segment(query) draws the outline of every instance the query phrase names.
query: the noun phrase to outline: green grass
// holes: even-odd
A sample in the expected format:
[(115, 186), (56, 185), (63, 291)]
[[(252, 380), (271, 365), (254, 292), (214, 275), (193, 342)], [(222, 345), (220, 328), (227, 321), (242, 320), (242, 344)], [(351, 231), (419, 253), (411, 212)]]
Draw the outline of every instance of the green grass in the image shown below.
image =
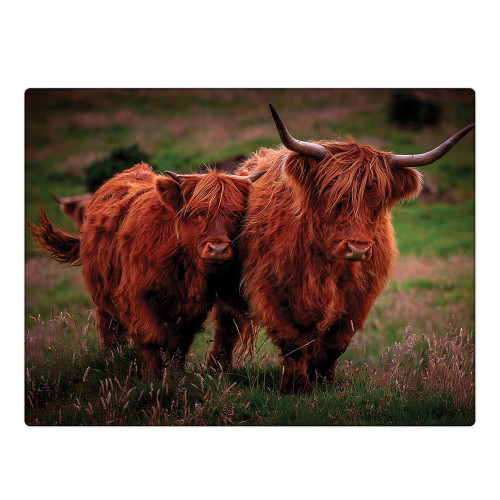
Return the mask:
[[(365, 332), (355, 337), (355, 342), (360, 342), (368, 361), (372, 362), (376, 360), (382, 345), (390, 345), (397, 341), (405, 327), (411, 326), (413, 332), (419, 334), (441, 334), (445, 326), (451, 322), (467, 331), (473, 331), (475, 326), (474, 270), (471, 266), (466, 272), (466, 276), (462, 277), (447, 279), (440, 276), (430, 279), (413, 279), (390, 283), (376, 301), (365, 326)], [(355, 353), (347, 351), (344, 357), (349, 360), (354, 360)]]
[(424, 205), (415, 202), (397, 207), (393, 210), (393, 222), (401, 255), (410, 254), (421, 256), (429, 255), (448, 256), (456, 254), (474, 255), (475, 214), (475, 204), (471, 201), (456, 205), (446, 205), (442, 204)]
[[(418, 340), (423, 336), (443, 339), (448, 330), (472, 330), (474, 326), (474, 266), (471, 257), (433, 258), (425, 261), (426, 277), (404, 279), (395, 278), (376, 301), (363, 331), (356, 334), (353, 342), (341, 359), (335, 383), (316, 383), (312, 396), (281, 397), (278, 392), (280, 373), (278, 353), (261, 330), (251, 358), (236, 358), (236, 366), (230, 373), (223, 375), (206, 369), (204, 363), (212, 342), (212, 331), (208, 329), (197, 335), (190, 351), (186, 372), (178, 373), (167, 370), (164, 380), (144, 380), (141, 375), (141, 363), (131, 345), (101, 353), (89, 301), (79, 284), (75, 285), (76, 268), (62, 269), (56, 285), (38, 288), (30, 285), (27, 289), (31, 311), (39, 311), (40, 317), (28, 317), (26, 321), (26, 343), (27, 393), (26, 421), (31, 425), (100, 425), (109, 424), (132, 425), (468, 425), (474, 423), (474, 393), (469, 391), (461, 401), (453, 400), (458, 385), (446, 381), (445, 376), (461, 365), (474, 362), (473, 350), (457, 362), (454, 357), (448, 362), (437, 384), (429, 388), (418, 359), (426, 359), (424, 345), (420, 341), (403, 353), (405, 362), (399, 362), (409, 376), (418, 378), (402, 393), (389, 377), (394, 364), (384, 354), (391, 345), (394, 352), (391, 359), (397, 358), (394, 344), (402, 345), (403, 332), (409, 325)], [(400, 264), (401, 272), (411, 273), (420, 259), (408, 258)], [(57, 267), (53, 267), (39, 278), (53, 281)], [(446, 357), (450, 351), (443, 350), (438, 359)]]
[[(87, 310), (91, 308), (92, 304), (88, 293), (81, 284), (76, 286), (70, 277), (66, 277), (58, 283), (50, 288), (50, 293), (41, 293), (40, 286), (27, 284), (25, 288), (25, 292), (27, 299), (27, 306), (30, 310), (45, 311), (45, 317), (53, 306), (58, 310)], [(32, 304), (36, 301), (36, 305)]]
[[(462, 385), (470, 384), (470, 378), (447, 388), (443, 375), (432, 378), (439, 388), (430, 387), (427, 379), (432, 362), (425, 358), (430, 356), (417, 345), (406, 346), (403, 355), (406, 364), (417, 368), (400, 371), (402, 342), (387, 356), (374, 365), (343, 361), (337, 371), (335, 383), (315, 383), (312, 396), (281, 397), (278, 391), (280, 370), (274, 362), (272, 351), (266, 349), (246, 360), (227, 375), (206, 369), (198, 356), (191, 356), (187, 369), (181, 373), (166, 370), (162, 380), (143, 380), (134, 350), (128, 346), (103, 353), (99, 352), (96, 331), (85, 323), (85, 317), (76, 318), (63, 314), (45, 323), (38, 321), (34, 330), (27, 334), (26, 388), (26, 422), (30, 425), (471, 425), (474, 421), (474, 395), (457, 400), (456, 393)], [(469, 350), (466, 356), (450, 358), (443, 373), (447, 374), (455, 361), (471, 360)], [(420, 356), (427, 364), (412, 362), (412, 356)]]

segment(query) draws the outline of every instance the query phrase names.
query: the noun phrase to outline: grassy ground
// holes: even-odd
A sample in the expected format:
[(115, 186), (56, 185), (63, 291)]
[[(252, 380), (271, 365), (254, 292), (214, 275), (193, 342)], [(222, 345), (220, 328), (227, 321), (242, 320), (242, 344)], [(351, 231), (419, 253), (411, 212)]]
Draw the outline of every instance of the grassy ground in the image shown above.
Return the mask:
[[(423, 274), (418, 272), (419, 259), (411, 257), (402, 260), (392, 283), (379, 298), (371, 314), (364, 333), (358, 334), (339, 366), (335, 384), (316, 384), (312, 397), (280, 397), (278, 393), (280, 374), (278, 355), (262, 332), (250, 357), (236, 360), (234, 371), (225, 375), (206, 370), (204, 362), (212, 337), (209, 329), (198, 335), (190, 353), (186, 373), (173, 373), (166, 368), (163, 381), (145, 380), (140, 375), (140, 364), (132, 347), (114, 349), (105, 355), (99, 351), (92, 310), (71, 314), (55, 309), (48, 320), (29, 318), (26, 339), (26, 421), (31, 424), (97, 424), (140, 425), (159, 424), (344, 425), (471, 425), (474, 421), (474, 348), (472, 335), (468, 333), (473, 325), (473, 259), (465, 256), (447, 259), (425, 258)], [(449, 270), (459, 268), (458, 276)]]
[[(65, 268), (36, 254), (30, 238), (26, 236), (26, 420), (27, 424), (98, 425), (110, 424), (137, 425), (159, 424), (346, 425), (471, 425), (474, 419), (474, 142), (471, 134), (435, 165), (423, 169), (426, 180), (438, 186), (437, 192), (424, 194), (415, 202), (394, 209), (393, 216), (401, 257), (391, 282), (376, 302), (365, 327), (340, 361), (336, 383), (316, 385), (312, 397), (280, 397), (277, 390), (280, 375), (279, 359), (262, 332), (250, 359), (238, 360), (232, 373), (223, 376), (206, 370), (204, 360), (211, 343), (210, 327), (198, 335), (192, 348), (186, 373), (167, 373), (162, 381), (144, 381), (134, 350), (128, 346), (105, 354), (99, 353), (92, 306), (77, 268)], [(41, 203), (57, 227), (75, 232), (72, 222), (64, 218), (48, 195), (52, 191), (65, 196), (85, 192), (82, 168), (114, 148), (138, 143), (160, 168), (184, 171), (204, 163), (279, 143), (266, 104), (273, 101), (293, 133), (300, 138), (345, 138), (349, 133), (358, 141), (403, 154), (428, 150), (474, 119), (474, 99), (471, 91), (419, 91), (421, 96), (443, 104), (443, 117), (439, 126), (405, 131), (387, 123), (388, 91), (324, 90), (159, 91), (90, 91), (28, 92), (26, 104), (26, 218), (34, 221)]]

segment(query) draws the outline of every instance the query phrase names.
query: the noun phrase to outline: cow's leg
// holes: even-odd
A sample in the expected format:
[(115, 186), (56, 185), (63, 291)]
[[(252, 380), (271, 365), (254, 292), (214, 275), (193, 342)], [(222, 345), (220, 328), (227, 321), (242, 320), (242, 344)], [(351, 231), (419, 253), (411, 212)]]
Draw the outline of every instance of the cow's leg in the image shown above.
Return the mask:
[(129, 329), (130, 335), (138, 352), (139, 352), (144, 362), (144, 374), (146, 378), (153, 376), (161, 376), (162, 372), (162, 364), (161, 349), (167, 348), (169, 337), (166, 324), (150, 306), (145, 302), (136, 301), (135, 305), (134, 314), (132, 316), (135, 320), (130, 322)]
[(136, 339), (134, 339), (134, 343), (144, 362), (144, 367), (143, 376), (147, 379), (154, 377), (160, 378), (162, 374), (162, 362), (160, 346), (153, 343), (141, 343)]
[(179, 331), (173, 332), (169, 332), (166, 345), (166, 352), (171, 365), (172, 369), (177, 370), (181, 370), (184, 368), (187, 354), (195, 336), (196, 332), (200, 330), (201, 325), (184, 325)]
[(335, 372), (340, 356), (344, 353), (348, 346), (354, 333), (350, 322), (339, 322), (332, 327), (322, 338), (319, 346), (314, 353), (308, 360), (307, 372), (311, 380), (317, 379), (331, 381), (335, 380)]
[[(297, 343), (281, 339), (276, 343), (281, 350), (283, 358), (282, 365), (282, 376), (280, 386), (280, 392), (282, 395), (295, 394), (308, 394), (312, 392), (312, 386), (306, 371), (306, 354), (305, 347)], [(274, 337), (276, 334), (270, 333)]]
[(209, 368), (220, 369), (227, 372), (231, 367), (234, 347), (240, 338), (247, 339), (251, 333), (251, 325), (249, 321), (240, 314), (235, 311), (230, 309), (219, 303), (214, 307), (214, 318), (215, 322), (214, 329), (214, 343), (207, 359), (207, 365)]
[(156, 313), (146, 302), (136, 304), (134, 315), (138, 319), (133, 323), (134, 341), (145, 362), (145, 372), (147, 376), (156, 373), (161, 374), (161, 349), (166, 350), (166, 355), (172, 369), (178, 370), (184, 367), (186, 355), (197, 331), (199, 331), (206, 316), (202, 315), (191, 320), (173, 324), (167, 322)]
[(97, 327), (101, 340), (101, 350), (104, 351), (114, 347), (118, 344), (124, 344), (126, 337), (126, 330), (122, 323), (117, 318), (113, 316), (107, 311), (101, 308), (96, 308)]
[(333, 347), (322, 346), (321, 350), (314, 358), (310, 358), (308, 363), (307, 372), (310, 380), (331, 381), (335, 380), (335, 372), (340, 356), (344, 353), (346, 349), (337, 349)]

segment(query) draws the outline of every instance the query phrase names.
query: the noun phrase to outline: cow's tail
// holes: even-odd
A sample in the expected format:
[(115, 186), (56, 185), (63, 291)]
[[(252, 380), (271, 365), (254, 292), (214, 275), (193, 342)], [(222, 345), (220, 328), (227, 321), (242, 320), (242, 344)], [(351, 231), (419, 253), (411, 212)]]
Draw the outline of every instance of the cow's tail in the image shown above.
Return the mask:
[(80, 257), (80, 238), (76, 236), (63, 232), (53, 227), (45, 211), (41, 207), (41, 213), (39, 216), (40, 227), (28, 221), (28, 228), (33, 235), (39, 247), (45, 251), (50, 257), (62, 263), (68, 264), (72, 266), (77, 266), (81, 264)]

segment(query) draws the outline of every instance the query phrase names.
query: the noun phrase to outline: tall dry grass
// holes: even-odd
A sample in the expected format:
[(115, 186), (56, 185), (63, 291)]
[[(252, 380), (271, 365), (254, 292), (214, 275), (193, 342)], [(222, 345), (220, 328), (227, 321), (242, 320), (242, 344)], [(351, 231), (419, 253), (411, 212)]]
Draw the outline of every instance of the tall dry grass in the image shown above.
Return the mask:
[(445, 335), (441, 337), (437, 337), (434, 332), (430, 335), (423, 334), (420, 339), (412, 333), (409, 327), (405, 329), (402, 341), (386, 348), (381, 354), (382, 364), (371, 370), (372, 382), (378, 385), (384, 385), (397, 395), (405, 398), (412, 397), (416, 394), (431, 394), (438, 395), (445, 394), (450, 397), (456, 407), (466, 407), (473, 410), (475, 393), (475, 349), (473, 335), (469, 332), (462, 329), (454, 328), (452, 321)]
[[(426, 414), (434, 412), (444, 416), (438, 423), (446, 425), (446, 418), (459, 416), (458, 423), (464, 425), (474, 422), (474, 342), (471, 334), (450, 324), (444, 336), (424, 335), (419, 338), (407, 328), (401, 341), (384, 349), (377, 363), (363, 364), (345, 361), (339, 365), (337, 381), (332, 384), (317, 384), (312, 396), (281, 397), (278, 392), (280, 374), (279, 357), (263, 335), (246, 358), (240, 352), (231, 373), (224, 374), (205, 368), (205, 353), (192, 353), (185, 372), (174, 372), (166, 363), (162, 380), (145, 380), (141, 375), (140, 364), (132, 347), (126, 346), (100, 353), (93, 315), (72, 315), (65, 311), (46, 321), (36, 318), (26, 334), (25, 404), (25, 420), (30, 425), (286, 425), (294, 424), (325, 425), (333, 423), (352, 425), (381, 424), (427, 424)], [(412, 406), (414, 413), (404, 413), (407, 406)], [(356, 353), (355, 360), (362, 361), (362, 353)], [(363, 401), (370, 401), (368, 414)]]

